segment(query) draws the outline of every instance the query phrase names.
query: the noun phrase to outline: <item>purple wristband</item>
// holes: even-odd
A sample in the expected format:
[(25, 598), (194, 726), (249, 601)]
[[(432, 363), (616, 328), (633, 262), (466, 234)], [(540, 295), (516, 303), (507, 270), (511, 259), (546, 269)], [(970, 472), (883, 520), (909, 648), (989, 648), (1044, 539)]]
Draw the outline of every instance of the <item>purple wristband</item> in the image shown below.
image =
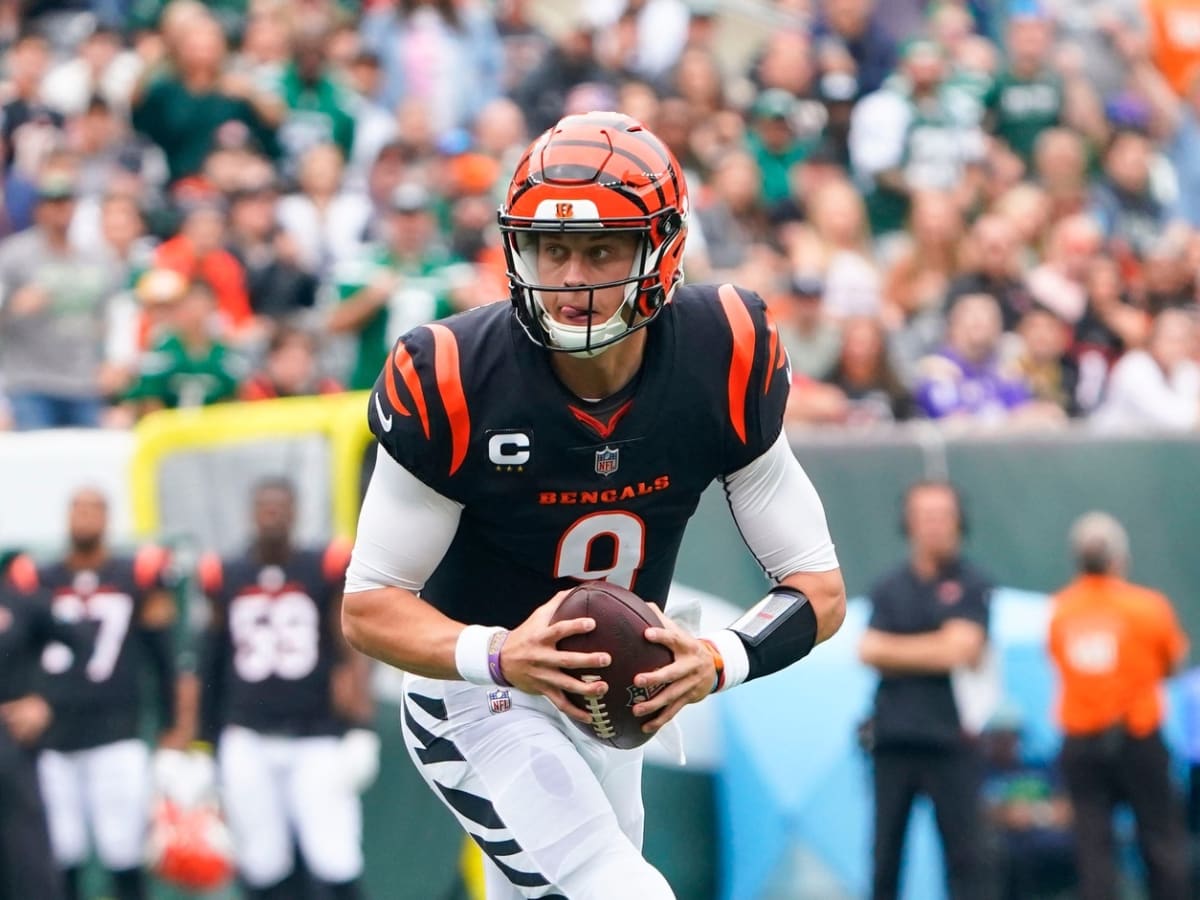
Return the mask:
[(490, 637), (488, 645), (488, 667), (492, 680), (498, 685), (504, 687), (512, 687), (511, 683), (504, 677), (501, 665), (501, 649), (509, 634), (509, 630), (498, 630)]

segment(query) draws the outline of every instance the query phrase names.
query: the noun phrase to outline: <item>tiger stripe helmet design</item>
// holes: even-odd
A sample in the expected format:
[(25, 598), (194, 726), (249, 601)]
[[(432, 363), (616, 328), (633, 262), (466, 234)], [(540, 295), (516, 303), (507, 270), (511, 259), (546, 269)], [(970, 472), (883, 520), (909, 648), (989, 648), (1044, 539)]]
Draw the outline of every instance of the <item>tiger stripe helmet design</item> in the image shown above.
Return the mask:
[[(689, 208), (686, 185), (677, 162), (665, 144), (633, 118), (614, 112), (593, 112), (565, 117), (533, 142), (519, 162), (498, 215), (506, 257), (511, 299), (518, 319), (531, 339), (544, 348), (592, 357), (652, 321), (683, 279), (681, 263), (686, 239)], [(567, 287), (537, 283), (537, 243), (539, 233), (620, 229), (640, 235), (640, 244), (628, 277), (600, 284)], [(540, 295), (544, 291), (587, 291), (589, 309), (593, 307), (595, 289), (624, 286), (624, 303), (607, 323), (573, 326), (560, 323), (549, 317)]]

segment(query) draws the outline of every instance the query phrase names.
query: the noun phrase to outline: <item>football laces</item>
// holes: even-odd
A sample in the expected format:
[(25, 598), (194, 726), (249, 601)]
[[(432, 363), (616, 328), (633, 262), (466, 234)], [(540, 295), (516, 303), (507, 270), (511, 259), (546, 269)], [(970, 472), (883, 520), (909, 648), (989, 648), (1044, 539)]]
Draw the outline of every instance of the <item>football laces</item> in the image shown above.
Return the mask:
[[(594, 696), (587, 696), (584, 701), (590, 716), (593, 730), (599, 738), (607, 739), (616, 737), (616, 732), (611, 723), (611, 718), (602, 699)], [(589, 683), (601, 680), (601, 676), (589, 674), (582, 676), (582, 680)]]

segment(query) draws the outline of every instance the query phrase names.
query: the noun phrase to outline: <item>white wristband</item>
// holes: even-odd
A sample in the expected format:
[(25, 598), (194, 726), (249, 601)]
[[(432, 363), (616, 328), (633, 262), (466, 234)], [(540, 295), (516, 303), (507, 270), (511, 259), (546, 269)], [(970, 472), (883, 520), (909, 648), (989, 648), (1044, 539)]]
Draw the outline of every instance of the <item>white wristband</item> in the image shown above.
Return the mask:
[(702, 639), (711, 641), (721, 655), (724, 666), (724, 682), (720, 690), (725, 691), (742, 683), (746, 680), (749, 670), (749, 660), (744, 644), (738, 635), (727, 629), (722, 629), (702, 635)]
[(490, 686), (496, 685), (489, 668), (489, 644), (494, 634), (506, 630), (500, 627), (493, 627), (478, 625), (468, 625), (462, 630), (456, 644), (455, 655), (455, 664), (461, 678), (466, 681), (477, 685)]

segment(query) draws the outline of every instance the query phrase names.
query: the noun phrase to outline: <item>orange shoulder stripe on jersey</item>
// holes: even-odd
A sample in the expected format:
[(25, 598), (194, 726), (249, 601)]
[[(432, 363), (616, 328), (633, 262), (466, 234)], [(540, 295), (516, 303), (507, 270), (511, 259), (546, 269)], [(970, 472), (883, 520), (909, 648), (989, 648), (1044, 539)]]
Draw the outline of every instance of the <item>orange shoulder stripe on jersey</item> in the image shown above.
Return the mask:
[(398, 343), (394, 355), (394, 364), (399, 371), (411, 396), (422, 425), (426, 439), (430, 438), (430, 430), (428, 412), (421, 382), (410, 353), (404, 343)]
[(135, 556), (133, 565), (135, 583), (141, 590), (146, 590), (156, 586), (166, 566), (169, 555), (165, 548), (152, 544), (141, 547)]
[(397, 413), (403, 416), (411, 416), (410, 412), (400, 399), (398, 393), (395, 378), (395, 365), (385, 365), (385, 388), (389, 402)]
[(348, 538), (340, 537), (333, 539), (327, 547), (322, 560), (322, 574), (328, 582), (336, 582), (340, 585), (344, 578), (350, 559), (353, 544)]
[(754, 324), (740, 296), (732, 284), (722, 284), (718, 291), (720, 305), (728, 320), (733, 338), (733, 346), (728, 377), (729, 415), (732, 427), (742, 443), (746, 443), (745, 404), (756, 349), (756, 336)]
[(434, 336), (435, 346), (435, 368), (439, 392), (448, 417), (451, 430), (451, 460), (449, 474), (453, 475), (460, 467), (465, 459), (470, 435), (470, 419), (462, 379), (457, 341), (452, 331), (444, 325), (435, 324), (427, 326)]
[(769, 346), (767, 360), (767, 369), (763, 386), (763, 394), (766, 395), (769, 391), (776, 367), (774, 363), (778, 352), (779, 337), (777, 327), (772, 319), (768, 309), (767, 316), (769, 339)]
[(28, 555), (21, 554), (11, 559), (8, 570), (8, 576), (12, 584), (21, 592), (28, 593), (38, 589), (40, 581), (36, 565)]
[(206, 552), (200, 556), (197, 562), (197, 571), (198, 581), (202, 591), (211, 596), (221, 589), (223, 581), (223, 569), (221, 559), (216, 553)]

